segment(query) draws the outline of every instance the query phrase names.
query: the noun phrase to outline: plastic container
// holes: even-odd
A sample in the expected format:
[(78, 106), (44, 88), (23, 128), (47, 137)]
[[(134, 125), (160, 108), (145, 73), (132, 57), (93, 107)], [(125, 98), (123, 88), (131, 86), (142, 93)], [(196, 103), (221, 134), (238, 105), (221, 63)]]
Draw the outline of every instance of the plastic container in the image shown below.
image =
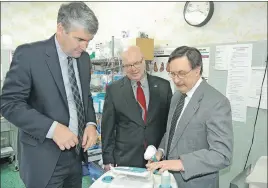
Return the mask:
[(170, 173), (168, 171), (164, 171), (161, 176), (161, 183), (160, 187), (163, 188), (170, 188), (171, 186), (171, 182)]
[(100, 75), (98, 71), (94, 71), (92, 75), (91, 76), (91, 85), (94, 86), (98, 86), (101, 84), (100, 80), (101, 82), (100, 77)]
[(94, 71), (93, 74), (91, 74), (90, 90), (92, 92), (102, 92), (103, 90), (102, 82), (101, 78), (102, 74), (101, 75), (100, 71)]
[(100, 113), (100, 101), (98, 97), (96, 96), (92, 97), (93, 99), (93, 105), (95, 112), (96, 113)]
[(120, 79), (124, 77), (123, 75), (119, 74), (115, 75), (114, 74), (113, 80), (115, 81)]

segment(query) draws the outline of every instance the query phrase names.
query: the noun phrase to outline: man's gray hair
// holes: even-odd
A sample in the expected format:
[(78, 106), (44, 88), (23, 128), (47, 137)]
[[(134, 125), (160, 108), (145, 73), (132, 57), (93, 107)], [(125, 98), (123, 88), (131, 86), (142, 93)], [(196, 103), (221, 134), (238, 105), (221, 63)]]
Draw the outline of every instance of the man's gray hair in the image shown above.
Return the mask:
[(98, 24), (99, 26), (98, 20), (93, 11), (83, 2), (73, 2), (66, 4), (62, 4), (58, 12), (57, 24), (61, 23), (65, 30), (68, 32), (74, 27), (82, 27), (91, 34), (94, 35), (97, 33), (98, 29)]

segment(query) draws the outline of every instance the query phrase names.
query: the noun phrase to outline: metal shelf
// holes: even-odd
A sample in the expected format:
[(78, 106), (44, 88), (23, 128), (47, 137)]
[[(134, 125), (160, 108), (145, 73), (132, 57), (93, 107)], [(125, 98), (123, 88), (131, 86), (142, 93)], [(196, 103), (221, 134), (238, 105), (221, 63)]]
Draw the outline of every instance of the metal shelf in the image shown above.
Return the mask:
[(111, 58), (97, 59), (92, 59), (91, 62), (93, 65), (97, 65), (106, 66), (111, 63), (117, 63), (118, 65), (119, 61), (121, 64), (122, 60), (118, 58), (113, 57), (115, 58)]
[(117, 57), (114, 56), (114, 36), (112, 36), (112, 49), (111, 47), (112, 53), (112, 57), (108, 58), (94, 59), (91, 60), (92, 65), (104, 67), (105, 70), (109, 70), (117, 68), (120, 68), (122, 63), (122, 62), (121, 58)]
[(103, 59), (95, 59), (91, 60), (91, 62), (93, 65), (97, 65), (106, 66), (108, 64), (109, 60), (110, 59), (107, 58)]

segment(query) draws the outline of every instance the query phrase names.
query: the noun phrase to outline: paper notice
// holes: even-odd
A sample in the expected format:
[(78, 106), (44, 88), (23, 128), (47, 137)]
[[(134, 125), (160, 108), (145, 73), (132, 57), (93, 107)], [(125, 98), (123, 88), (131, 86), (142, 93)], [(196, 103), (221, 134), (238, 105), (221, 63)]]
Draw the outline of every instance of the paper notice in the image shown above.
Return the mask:
[[(265, 67), (252, 67), (251, 74), (251, 78), (249, 90), (248, 102), (248, 106), (257, 108), (259, 103), (260, 97), (261, 96), (260, 108), (265, 109), (267, 109), (267, 72), (266, 70), (265, 79), (264, 77)], [(263, 86), (261, 86), (263, 81), (264, 78), (264, 80)]]
[(228, 70), (228, 63), (230, 59), (230, 52), (231, 48), (230, 45), (224, 45), (220, 46), (216, 46), (215, 59), (215, 64), (214, 68), (217, 70)]
[(209, 76), (209, 72), (210, 56), (210, 48), (208, 47), (198, 47), (197, 49), (199, 50), (202, 56), (203, 67), (203, 71), (202, 75), (207, 81)]
[(230, 54), (228, 64), (228, 73), (227, 84), (226, 95), (229, 99), (231, 104), (233, 120), (236, 121), (242, 122), (246, 122), (247, 106), (248, 93), (251, 69), (252, 55), (252, 44), (240, 44), (236, 45), (230, 45), (227, 50), (230, 50)]

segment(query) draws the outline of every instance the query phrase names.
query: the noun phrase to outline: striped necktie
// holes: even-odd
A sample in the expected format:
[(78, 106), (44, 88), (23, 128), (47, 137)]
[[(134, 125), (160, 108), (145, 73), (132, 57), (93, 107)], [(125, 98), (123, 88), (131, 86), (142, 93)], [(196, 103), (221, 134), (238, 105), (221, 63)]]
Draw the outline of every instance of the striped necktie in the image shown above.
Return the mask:
[(166, 155), (166, 159), (168, 159), (168, 155), (169, 155), (171, 143), (176, 129), (177, 122), (180, 116), (184, 105), (186, 94), (182, 94), (182, 96), (180, 98), (179, 102), (178, 102), (172, 118), (170, 130), (168, 140), (167, 150)]
[(78, 123), (78, 143), (76, 146), (76, 151), (77, 155), (79, 155), (81, 150), (82, 142), (83, 135), (85, 126), (85, 118), (84, 109), (80, 94), (78, 88), (77, 82), (73, 66), (73, 61), (71, 57), (68, 57), (68, 69), (69, 81), (71, 85), (71, 88), (75, 104), (77, 113)]

